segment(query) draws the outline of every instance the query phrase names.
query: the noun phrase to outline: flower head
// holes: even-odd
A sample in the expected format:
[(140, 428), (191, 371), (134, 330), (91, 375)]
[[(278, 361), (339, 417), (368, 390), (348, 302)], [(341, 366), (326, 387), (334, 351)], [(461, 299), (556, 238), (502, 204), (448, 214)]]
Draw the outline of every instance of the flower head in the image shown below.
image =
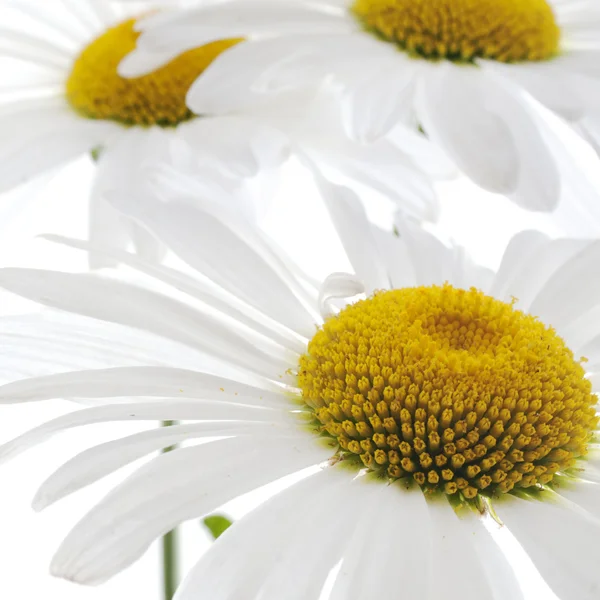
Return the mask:
[[(102, 251), (178, 290), (177, 296), (99, 274), (85, 275), (14, 269), (0, 271), (0, 286), (46, 305), (162, 337), (208, 357), (210, 369), (143, 366), (78, 371), (18, 381), (0, 388), (4, 402), (38, 401), (56, 397), (108, 399), (108, 403), (60, 417), (0, 447), (0, 456), (8, 458), (70, 427), (111, 420), (186, 420), (186, 425), (148, 431), (95, 447), (69, 461), (43, 484), (34, 503), (40, 509), (155, 450), (178, 443), (213, 438), (150, 460), (91, 510), (65, 539), (52, 564), (54, 574), (87, 584), (102, 581), (137, 559), (154, 539), (182, 521), (202, 516), (235, 497), (300, 470), (304, 477), (232, 526), (200, 561), (180, 590), (179, 599), (224, 599), (241, 592), (245, 598), (318, 598), (330, 571), (342, 561), (333, 582), (333, 598), (390, 596), (400, 580), (411, 599), (464, 593), (464, 564), (468, 564), (471, 597), (492, 597), (500, 582), (511, 598), (521, 596), (518, 582), (483, 523), (490, 514), (513, 531), (558, 596), (594, 599), (599, 581), (593, 542), (599, 531), (598, 420), (594, 373), (600, 368), (597, 284), (588, 274), (598, 262), (600, 247), (596, 242), (549, 239), (527, 231), (512, 240), (496, 273), (474, 265), (460, 248), (448, 247), (406, 220), (397, 222), (399, 237), (371, 226), (353, 193), (318, 179), (355, 273), (331, 275), (319, 288), (265, 237), (235, 214), (218, 207), (205, 212), (189, 203), (154, 201), (134, 214), (196, 272), (189, 274), (151, 265), (136, 257), (107, 249)], [(366, 536), (373, 548), (387, 548), (387, 553), (363, 551)], [(85, 249), (86, 243), (61, 239), (64, 243)], [(109, 402), (125, 396), (127, 404)]]
[(238, 107), (248, 103), (259, 92), (266, 94), (280, 93), (301, 82), (335, 81), (346, 130), (353, 137), (371, 143), (402, 123), (413, 128), (415, 121), (470, 179), (491, 192), (501, 193), (532, 210), (552, 210), (559, 200), (564, 177), (560, 177), (555, 135), (540, 104), (577, 126), (586, 137), (596, 139), (594, 100), (599, 90), (598, 72), (590, 66), (598, 50), (597, 9), (589, 3), (572, 3), (555, 0), (332, 0), (316, 3), (309, 0), (293, 0), (289, 2), (232, 0), (213, 7), (209, 15), (192, 8), (179, 16), (151, 17), (141, 23), (143, 31), (136, 51), (121, 65), (121, 72), (131, 75), (147, 72), (147, 57), (152, 57), (154, 66), (174, 51), (214, 40), (216, 35), (243, 36), (248, 42), (216, 59), (203, 78), (190, 87), (189, 104), (196, 112), (216, 105), (226, 89), (218, 84), (225, 74), (238, 69), (244, 72), (244, 83), (237, 98)]

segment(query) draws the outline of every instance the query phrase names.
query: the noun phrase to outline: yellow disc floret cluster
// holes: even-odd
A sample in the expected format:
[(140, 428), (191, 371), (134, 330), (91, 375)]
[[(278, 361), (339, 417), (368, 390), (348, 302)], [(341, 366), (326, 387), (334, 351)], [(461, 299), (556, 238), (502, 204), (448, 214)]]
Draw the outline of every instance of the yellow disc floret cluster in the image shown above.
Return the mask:
[(559, 50), (560, 32), (551, 7), (546, 0), (355, 0), (352, 11), (368, 30), (412, 53), (431, 59), (447, 59), (459, 61), (470, 61), (477, 57), (493, 59), (504, 62), (537, 61), (551, 58)]
[(350, 306), (328, 320), (309, 343), (308, 352), (299, 359), (298, 385), (322, 432), (337, 439), (341, 458), (380, 472), (391, 479), (412, 478), (427, 491), (437, 490), (471, 499), (482, 493), (489, 496), (552, 482), (553, 477), (586, 454), (589, 441), (598, 424), (595, 407), (597, 400), (581, 366), (556, 332), (532, 317), (475, 289), (467, 291), (447, 285), (385, 291)]
[(111, 28), (85, 48), (76, 60), (66, 85), (67, 100), (76, 111), (88, 118), (113, 120), (129, 125), (152, 126), (174, 126), (193, 117), (186, 105), (186, 95), (193, 82), (220, 54), (242, 40), (218, 41), (184, 53), (163, 67), (145, 76), (127, 80), (118, 75), (117, 68), (125, 56), (134, 50), (139, 33), (134, 30), (135, 20), (131, 19)]

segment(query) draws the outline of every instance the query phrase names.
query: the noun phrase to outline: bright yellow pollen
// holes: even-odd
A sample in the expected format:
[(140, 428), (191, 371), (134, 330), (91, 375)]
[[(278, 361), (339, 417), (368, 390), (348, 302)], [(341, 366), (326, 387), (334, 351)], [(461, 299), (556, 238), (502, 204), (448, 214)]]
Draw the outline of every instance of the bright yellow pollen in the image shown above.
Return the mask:
[(472, 500), (479, 493), (490, 496), (520, 488), (550, 484), (555, 474), (568, 468), (587, 453), (587, 445), (598, 424), (595, 407), (597, 401), (582, 367), (556, 332), (532, 317), (475, 289), (465, 291), (448, 285), (384, 291), (350, 306), (328, 320), (309, 343), (307, 354), (300, 358), (298, 381), (304, 401), (313, 412), (321, 429), (340, 443), (340, 457), (384, 474), (391, 479), (412, 478), (425, 490), (438, 490)]
[(551, 7), (546, 0), (355, 0), (352, 11), (366, 28), (388, 41), (395, 43), (408, 52), (431, 59), (447, 59), (459, 61), (470, 61), (478, 57), (493, 59), (504, 62), (537, 61), (551, 58), (559, 50), (560, 32)]
[(135, 20), (131, 19), (108, 30), (85, 48), (76, 60), (66, 85), (67, 99), (74, 109), (88, 118), (113, 120), (130, 125), (152, 126), (174, 126), (183, 121), (190, 119), (193, 115), (186, 105), (186, 95), (193, 82), (220, 54), (242, 40), (236, 39), (218, 41), (187, 52), (150, 74), (135, 79), (124, 79), (118, 75), (117, 68), (124, 57), (135, 49), (139, 33), (134, 30)]

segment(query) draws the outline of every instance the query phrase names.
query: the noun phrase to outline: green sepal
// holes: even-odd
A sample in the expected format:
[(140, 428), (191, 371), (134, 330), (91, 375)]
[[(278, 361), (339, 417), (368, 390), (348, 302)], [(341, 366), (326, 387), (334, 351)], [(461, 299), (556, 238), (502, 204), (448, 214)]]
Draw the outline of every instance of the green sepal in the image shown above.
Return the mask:
[(221, 515), (212, 515), (203, 519), (203, 524), (209, 531), (215, 540), (219, 538), (233, 523), (227, 518)]

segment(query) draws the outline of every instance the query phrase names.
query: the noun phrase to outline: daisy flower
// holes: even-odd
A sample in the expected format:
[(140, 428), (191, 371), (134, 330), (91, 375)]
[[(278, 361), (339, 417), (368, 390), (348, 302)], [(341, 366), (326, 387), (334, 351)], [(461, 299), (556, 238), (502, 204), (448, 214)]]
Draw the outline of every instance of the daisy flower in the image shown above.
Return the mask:
[[(364, 190), (369, 203), (375, 203), (379, 196), (394, 208), (421, 221), (437, 221), (441, 207), (435, 183), (452, 180), (458, 172), (439, 149), (420, 134), (403, 127), (396, 128), (385, 137), (369, 145), (351, 140), (344, 132), (335, 97), (328, 85), (316, 89), (309, 86), (289, 93), (270, 96), (258, 95), (251, 107), (246, 107), (258, 132), (261, 128), (273, 137), (279, 136), (279, 143), (268, 168), (263, 169), (258, 180), (263, 188), (258, 192), (249, 185), (238, 190), (238, 203), (253, 220), (259, 220), (274, 199), (286, 165), (295, 160), (305, 168), (304, 174), (312, 181), (312, 174), (355, 189)], [(149, 180), (149, 186), (143, 190), (144, 197), (157, 194), (159, 188), (168, 197), (176, 179), (178, 193), (187, 195), (193, 203), (198, 195), (208, 196), (203, 175), (192, 161), (176, 160), (169, 164), (164, 160), (161, 165), (144, 164), (131, 167), (140, 169), (139, 179)], [(223, 188), (209, 193), (216, 202), (231, 204), (230, 190)], [(127, 202), (127, 197), (122, 197), (120, 203)], [(227, 110), (227, 105), (223, 102), (222, 110)], [(159, 175), (150, 178), (151, 173)]]
[(276, 92), (304, 82), (332, 78), (338, 84), (341, 107), (347, 131), (358, 140), (373, 141), (399, 123), (419, 124), (434, 143), (442, 147), (468, 177), (487, 190), (511, 196), (517, 202), (536, 210), (550, 210), (558, 203), (561, 179), (546, 134), (550, 128), (539, 103), (596, 138), (600, 99), (600, 84), (597, 64), (600, 53), (600, 10), (594, 0), (377, 0), (233, 0), (202, 8), (193, 8), (178, 15), (157, 15), (139, 23), (143, 33), (137, 49), (120, 67), (124, 76), (139, 75), (161, 64), (174, 53), (224, 36), (244, 36), (249, 42), (226, 51), (190, 89), (188, 104), (197, 111), (217, 106), (223, 96), (231, 94), (230, 75), (240, 73), (235, 96), (241, 105), (257, 92)]
[(66, 537), (52, 563), (53, 574), (87, 585), (102, 582), (140, 557), (154, 540), (185, 520), (198, 518), (232, 499), (285, 476), (303, 475), (229, 528), (191, 571), (178, 593), (177, 600), (276, 599), (317, 600), (327, 582), (332, 599), (395, 597), (400, 589), (406, 598), (515, 599), (524, 597), (509, 564), (487, 528), (495, 521), (512, 532), (561, 599), (595, 600), (600, 588), (597, 541), (600, 531), (600, 462), (598, 458), (597, 374), (600, 369), (600, 289), (593, 274), (600, 258), (598, 241), (550, 240), (538, 233), (524, 231), (512, 240), (496, 273), (475, 265), (460, 247), (448, 247), (407, 220), (398, 223), (397, 235), (377, 229), (366, 220), (361, 203), (350, 190), (319, 181), (355, 272), (332, 274), (318, 287), (240, 216), (213, 205), (148, 201), (143, 223), (189, 266), (185, 272), (150, 263), (140, 257), (63, 238), (53, 240), (111, 257), (167, 285), (157, 288), (110, 278), (107, 273), (79, 274), (21, 269), (0, 270), (1, 287), (56, 309), (159, 336), (228, 365), (236, 374), (229, 377), (195, 367), (138, 366), (83, 370), (19, 381), (0, 387), (2, 402), (33, 402), (59, 397), (102, 400), (100, 405), (61, 416), (0, 446), (0, 456), (5, 460), (69, 428), (110, 421), (186, 421), (174, 427), (150, 430), (99, 445), (71, 458), (41, 486), (33, 505), (43, 508), (124, 466), (174, 443), (185, 446), (149, 460), (97, 504)]
[[(98, 164), (90, 209), (91, 239), (126, 247), (131, 238), (140, 250), (150, 256), (159, 254), (159, 248), (143, 229), (127, 223), (105, 202), (104, 195), (115, 187), (128, 191), (135, 189), (143, 196), (144, 178), (139, 177), (139, 167), (149, 160), (154, 163), (187, 157), (208, 188), (235, 190), (241, 179), (258, 174), (267, 148), (275, 148), (280, 140), (271, 138), (263, 126), (259, 132), (249, 118), (233, 116), (214, 118), (208, 113), (197, 119), (184, 101), (189, 87), (219, 54), (240, 42), (240, 38), (225, 38), (177, 55), (160, 69), (149, 75), (130, 80), (118, 76), (117, 65), (135, 46), (138, 34), (135, 30), (136, 20), (162, 7), (174, 8), (174, 3), (149, 1), (124, 3), (107, 0), (50, 0), (41, 4), (36, 0), (17, 0), (3, 3), (2, 14), (4, 26), (0, 34), (0, 55), (6, 60), (0, 98), (0, 125), (3, 133), (0, 145), (0, 191), (7, 190), (44, 172), (57, 168), (82, 155), (92, 153)], [(193, 146), (193, 157), (185, 155)]]

